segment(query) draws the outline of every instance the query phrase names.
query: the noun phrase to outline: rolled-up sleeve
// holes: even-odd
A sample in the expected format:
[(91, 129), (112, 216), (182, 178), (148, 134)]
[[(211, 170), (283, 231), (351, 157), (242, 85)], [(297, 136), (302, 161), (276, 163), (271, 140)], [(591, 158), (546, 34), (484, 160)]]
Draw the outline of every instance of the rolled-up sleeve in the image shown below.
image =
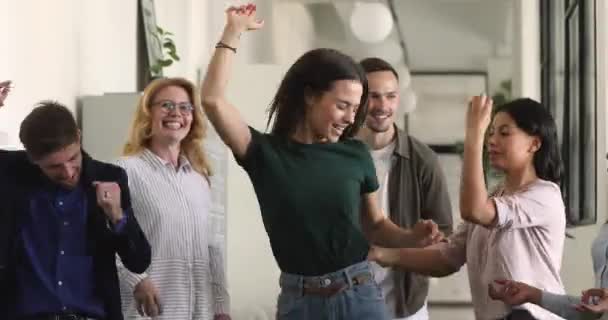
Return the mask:
[(565, 211), (561, 193), (558, 186), (548, 181), (539, 181), (530, 186), (524, 191), (509, 195), (493, 197), (496, 207), (496, 212), (497, 216), (495, 228), (527, 228), (532, 227), (547, 226), (558, 223), (565, 218)]

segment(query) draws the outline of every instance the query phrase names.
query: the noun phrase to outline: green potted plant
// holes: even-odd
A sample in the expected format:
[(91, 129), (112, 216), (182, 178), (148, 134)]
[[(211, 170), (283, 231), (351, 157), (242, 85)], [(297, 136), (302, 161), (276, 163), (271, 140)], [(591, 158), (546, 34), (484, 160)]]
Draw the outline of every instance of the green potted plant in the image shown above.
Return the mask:
[(156, 60), (150, 67), (150, 71), (153, 79), (159, 77), (163, 75), (163, 68), (167, 67), (173, 64), (174, 61), (179, 61), (180, 59), (177, 53), (176, 45), (172, 37), (174, 34), (161, 28), (160, 26), (156, 26), (156, 30), (152, 33), (155, 43), (158, 47), (158, 51), (161, 55)]

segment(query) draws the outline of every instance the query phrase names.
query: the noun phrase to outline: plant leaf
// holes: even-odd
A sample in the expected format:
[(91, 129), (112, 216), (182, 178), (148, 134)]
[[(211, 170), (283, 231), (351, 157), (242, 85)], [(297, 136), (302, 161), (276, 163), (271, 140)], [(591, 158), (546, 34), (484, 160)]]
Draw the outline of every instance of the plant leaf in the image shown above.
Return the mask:
[(174, 43), (171, 41), (165, 41), (163, 45), (163, 47), (169, 50), (174, 52), (176, 51), (176, 47)]
[(170, 57), (174, 59), (172, 60), (179, 61), (180, 61), (180, 59), (178, 55), (177, 55), (175, 51), (171, 51), (167, 53), (170, 55), (168, 56), (172, 56)]
[(161, 59), (163, 60), (159, 60), (159, 64), (163, 67), (171, 66), (170, 65), (174, 62), (170, 59)]
[(159, 74), (162, 68), (158, 63), (150, 67), (151, 72), (156, 75)]

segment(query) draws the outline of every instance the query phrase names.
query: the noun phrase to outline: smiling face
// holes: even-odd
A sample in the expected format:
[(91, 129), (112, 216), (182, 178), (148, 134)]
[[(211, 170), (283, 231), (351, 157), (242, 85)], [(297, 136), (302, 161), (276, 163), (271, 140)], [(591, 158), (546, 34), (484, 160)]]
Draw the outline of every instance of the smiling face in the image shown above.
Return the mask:
[(79, 142), (75, 142), (57, 151), (51, 153), (39, 159), (34, 160), (34, 163), (39, 166), (42, 172), (52, 181), (65, 188), (71, 189), (76, 187), (80, 179), (82, 163), (82, 157), (81, 146)]
[(193, 117), (193, 105), (187, 92), (184, 88), (177, 86), (168, 86), (159, 90), (153, 98), (150, 105), (151, 123), (151, 139), (160, 142), (172, 144), (180, 143), (188, 134), (191, 128)]
[(358, 109), (360, 104), (363, 91), (363, 87), (359, 81), (351, 80), (336, 80), (333, 84), (330, 90), (322, 93), (321, 96), (309, 97), (308, 110), (306, 114), (306, 127), (310, 129), (315, 141), (324, 142), (337, 142), (343, 134), (346, 128), (353, 124)]
[(369, 90), (369, 94), (368, 111), (366, 119), (366, 127), (374, 132), (379, 133), (388, 131), (393, 125), (399, 104), (399, 84), (395, 75), (390, 71), (378, 71), (369, 73), (367, 75)]
[(487, 145), (490, 163), (495, 168), (507, 172), (520, 169), (533, 164), (533, 158), (535, 153), (539, 150), (541, 142), (539, 138), (535, 136), (531, 136), (518, 127), (516, 123), (508, 113), (504, 112), (498, 112), (495, 116), (491, 125), (488, 131)]

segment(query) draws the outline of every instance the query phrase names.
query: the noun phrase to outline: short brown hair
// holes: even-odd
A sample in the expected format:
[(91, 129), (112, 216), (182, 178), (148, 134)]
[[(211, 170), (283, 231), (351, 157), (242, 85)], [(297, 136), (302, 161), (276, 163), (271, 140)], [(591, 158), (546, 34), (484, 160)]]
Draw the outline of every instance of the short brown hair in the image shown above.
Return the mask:
[(384, 60), (380, 58), (374, 57), (370, 57), (364, 59), (360, 61), (361, 66), (362, 66), (366, 73), (371, 73), (375, 72), (388, 71), (392, 72), (398, 81), (399, 79), (399, 75), (391, 64)]
[(55, 101), (46, 100), (39, 102), (36, 106), (25, 118), (22, 122), (20, 128), (19, 137), (29, 156), (33, 159), (39, 159), (47, 155), (60, 150), (79, 141), (79, 131), (75, 120), (69, 109), (63, 105)]

